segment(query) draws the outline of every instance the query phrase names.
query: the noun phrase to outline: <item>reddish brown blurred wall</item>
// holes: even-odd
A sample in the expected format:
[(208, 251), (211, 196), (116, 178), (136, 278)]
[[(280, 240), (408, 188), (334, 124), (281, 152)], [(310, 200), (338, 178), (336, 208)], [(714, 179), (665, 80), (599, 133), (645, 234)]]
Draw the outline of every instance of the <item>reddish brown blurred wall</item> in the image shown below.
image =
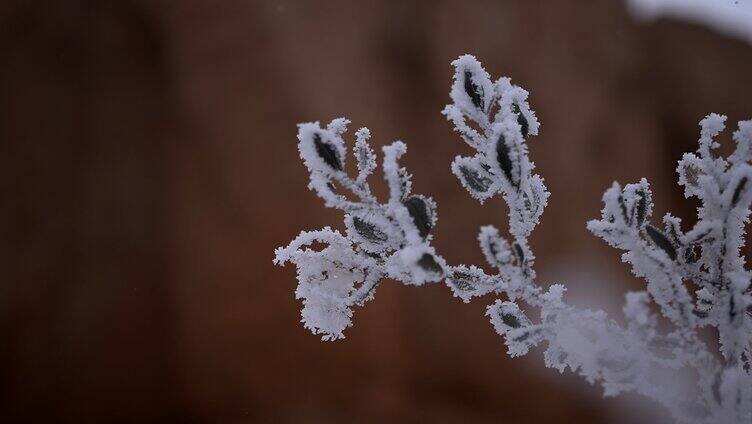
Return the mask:
[(142, 1), (3, 2), (0, 6), (0, 207), (2, 285), (0, 289), (0, 412), (11, 422), (351, 422), (391, 420), (401, 422), (606, 422), (617, 405), (577, 378), (543, 370), (539, 351), (530, 359), (509, 359), (483, 315), (486, 299), (464, 306), (442, 286), (415, 288), (383, 284), (375, 300), (357, 313), (345, 342), (323, 343), (300, 327), (293, 269), (272, 267), (272, 251), (302, 230), (336, 224), (340, 218), (305, 188), (306, 176), (295, 149), (295, 123), (349, 115), (354, 126), (369, 125), (377, 147), (399, 137), (409, 143), (406, 164), (413, 173), (416, 191), (432, 195), (440, 205), (435, 244), (451, 262), (482, 262), (474, 240), (479, 224), (504, 224), (501, 203), (475, 204), (447, 171), (453, 156), (466, 151), (439, 112), (448, 99), (449, 61), (464, 52), (476, 53), (491, 73), (508, 75), (532, 92), (532, 102), (544, 126), (530, 150), (553, 195), (543, 223), (533, 239), (542, 281), (557, 282), (561, 272), (598, 263), (610, 280), (597, 287), (571, 285), (574, 299), (596, 291), (617, 305), (626, 286), (636, 287), (615, 253), (586, 233), (583, 222), (599, 213), (601, 192), (612, 180), (631, 181), (646, 175), (653, 183), (659, 215), (670, 208), (688, 219), (692, 216), (673, 182), (673, 163), (695, 143), (698, 120), (710, 110), (728, 114), (732, 121), (752, 116), (752, 50), (749, 45), (689, 24), (666, 22), (644, 25), (632, 21), (621, 2), (529, 1), (438, 2)]

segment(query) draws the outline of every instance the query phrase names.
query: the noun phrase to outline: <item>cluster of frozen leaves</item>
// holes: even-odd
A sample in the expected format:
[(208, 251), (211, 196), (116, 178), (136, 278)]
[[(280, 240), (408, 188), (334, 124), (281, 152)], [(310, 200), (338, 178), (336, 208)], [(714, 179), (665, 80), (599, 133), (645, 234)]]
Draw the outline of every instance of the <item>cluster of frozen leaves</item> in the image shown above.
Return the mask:
[(389, 188), (389, 200), (381, 204), (373, 194), (367, 180), (377, 167), (376, 156), (369, 143), (370, 131), (364, 127), (357, 131), (353, 154), (357, 162), (358, 175), (353, 179), (345, 170), (346, 148), (343, 138), (349, 120), (341, 118), (333, 121), (323, 128), (317, 123), (299, 124), (298, 145), (300, 155), (310, 173), (310, 188), (323, 199), (326, 205), (344, 211), (345, 235), (328, 227), (317, 231), (303, 232), (286, 247), (277, 249), (274, 263), (281, 264), (290, 261), (297, 266), (299, 284), (295, 296), (303, 301), (302, 320), (306, 328), (328, 340), (343, 338), (343, 332), (351, 323), (353, 306), (360, 305), (373, 298), (376, 287), (383, 278), (390, 278), (408, 284), (418, 285), (442, 280), (445, 275), (446, 264), (430, 244), (432, 238), (430, 233), (437, 221), (436, 206), (431, 198), (411, 193), (411, 177), (404, 167), (399, 166), (398, 160), (406, 151), (405, 143), (398, 141), (383, 147), (382, 169)]
[[(344, 170), (346, 151), (342, 136), (348, 121), (339, 118), (323, 129), (316, 123), (299, 125), (299, 152), (310, 172), (310, 186), (328, 205), (343, 210), (346, 235), (330, 229), (302, 233), (286, 247), (276, 250), (275, 263), (294, 262), (298, 272), (297, 297), (303, 299), (303, 325), (326, 340), (342, 338), (344, 329), (351, 324), (352, 307), (371, 299), (379, 280), (389, 278), (408, 284), (444, 281), (456, 296), (467, 302), (474, 297), (490, 294), (502, 296), (486, 309), (492, 325), (504, 339), (511, 357), (523, 355), (539, 344), (545, 344), (545, 364), (562, 372), (567, 368), (604, 387), (606, 396), (635, 391), (665, 404), (678, 421), (691, 423), (748, 422), (752, 419), (752, 353), (750, 349), (751, 273), (746, 269), (740, 251), (752, 201), (752, 121), (740, 122), (733, 136), (737, 149), (726, 159), (713, 155), (717, 136), (725, 127), (725, 117), (713, 114), (702, 120), (697, 154), (684, 154), (677, 169), (686, 196), (700, 199), (696, 224), (684, 231), (679, 218), (666, 214), (661, 228), (650, 223), (654, 203), (647, 180), (622, 186), (616, 183), (604, 193), (602, 218), (588, 222), (588, 230), (623, 252), (622, 259), (647, 283), (645, 291), (626, 293), (623, 326), (602, 311), (578, 309), (564, 302), (565, 287), (556, 283), (545, 288), (536, 282), (533, 253), (527, 241), (546, 205), (549, 194), (528, 156), (527, 143), (538, 133), (539, 124), (527, 101), (528, 92), (502, 77), (494, 82), (476, 59), (466, 54), (453, 62), (455, 73), (450, 95), (452, 102), (442, 111), (465, 142), (477, 152), (471, 157), (457, 156), (450, 167), (467, 191), (480, 202), (500, 194), (509, 208), (507, 239), (493, 226), (482, 226), (477, 240), (493, 274), (476, 266), (448, 265), (429, 243), (436, 220), (436, 204), (428, 197), (411, 194), (410, 176), (397, 162), (407, 148), (399, 141), (383, 148), (383, 169), (390, 193), (387, 203), (380, 203), (371, 192), (366, 179), (376, 168), (376, 157), (368, 143), (368, 129), (358, 130), (353, 152), (358, 164), (358, 174), (353, 180)], [(718, 334), (718, 350), (699, 333), (707, 327)]]

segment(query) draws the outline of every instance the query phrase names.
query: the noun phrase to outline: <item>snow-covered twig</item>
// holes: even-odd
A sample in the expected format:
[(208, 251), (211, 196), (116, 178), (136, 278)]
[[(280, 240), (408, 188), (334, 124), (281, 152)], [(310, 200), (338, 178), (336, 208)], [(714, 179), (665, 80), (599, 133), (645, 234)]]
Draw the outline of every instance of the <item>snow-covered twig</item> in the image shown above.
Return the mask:
[[(623, 252), (622, 259), (647, 282), (646, 291), (627, 293), (624, 311), (626, 325), (619, 324), (602, 311), (578, 309), (564, 302), (565, 288), (557, 283), (544, 288), (536, 282), (533, 251), (527, 241), (545, 209), (549, 194), (528, 156), (527, 145), (540, 126), (528, 103), (528, 92), (502, 77), (494, 82), (475, 58), (467, 54), (452, 62), (455, 72), (450, 94), (452, 102), (442, 111), (464, 141), (477, 152), (471, 157), (456, 156), (450, 168), (470, 194), (481, 202), (496, 195), (502, 196), (509, 208), (507, 241), (494, 226), (482, 226), (478, 239), (485, 258), (497, 272), (491, 276), (476, 266), (450, 265), (431, 247), (431, 231), (436, 223), (436, 205), (430, 198), (411, 193), (411, 176), (397, 163), (407, 147), (398, 141), (384, 147), (383, 172), (389, 187), (389, 200), (381, 204), (372, 193), (366, 178), (376, 169), (376, 157), (369, 144), (370, 131), (359, 129), (353, 153), (358, 163), (358, 176), (352, 180), (344, 170), (346, 151), (342, 137), (349, 121), (337, 118), (324, 129), (317, 122), (299, 125), (299, 152), (310, 172), (310, 186), (329, 206), (343, 210), (346, 235), (330, 229), (302, 233), (286, 247), (277, 249), (274, 263), (294, 262), (298, 271), (297, 297), (303, 300), (303, 325), (326, 340), (342, 339), (345, 328), (351, 325), (352, 307), (370, 301), (381, 278), (389, 278), (408, 284), (444, 281), (456, 296), (465, 301), (491, 293), (504, 296), (486, 309), (494, 329), (504, 337), (510, 356), (525, 355), (533, 346), (546, 342), (545, 365), (563, 371), (567, 368), (604, 387), (606, 396), (632, 391), (648, 396), (666, 406), (678, 421), (692, 423), (745, 422), (752, 420), (752, 379), (750, 375), (750, 272), (746, 270), (740, 251), (752, 200), (752, 146), (752, 121), (742, 121), (733, 136), (737, 150), (726, 159), (714, 156), (715, 138), (725, 127), (725, 117), (713, 114), (702, 120), (698, 153), (684, 155), (677, 169), (686, 196), (700, 199), (697, 223), (685, 233), (679, 219), (668, 213), (663, 219), (663, 230), (649, 223), (654, 205), (647, 180), (622, 186), (615, 182), (604, 194), (601, 218), (587, 223), (588, 230)], [(704, 327), (717, 329), (721, 351), (717, 354), (697, 332)], [(671, 326), (667, 331), (658, 329), (658, 316), (649, 307), (652, 301)], [(538, 310), (539, 319), (531, 319), (524, 310)], [(685, 375), (695, 384), (680, 384)], [(316, 251), (312, 244), (325, 246)]]

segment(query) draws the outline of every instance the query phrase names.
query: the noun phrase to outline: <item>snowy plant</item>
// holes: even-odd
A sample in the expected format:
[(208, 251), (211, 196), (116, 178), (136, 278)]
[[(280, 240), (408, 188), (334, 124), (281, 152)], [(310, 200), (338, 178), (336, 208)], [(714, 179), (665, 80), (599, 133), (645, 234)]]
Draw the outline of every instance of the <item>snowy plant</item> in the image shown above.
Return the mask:
[[(407, 149), (400, 140), (383, 148), (382, 169), (389, 188), (389, 200), (382, 204), (372, 193), (366, 178), (376, 169), (376, 156), (369, 144), (370, 133), (365, 127), (356, 132), (353, 153), (358, 165), (355, 179), (345, 172), (346, 147), (342, 137), (349, 121), (340, 118), (322, 128), (317, 122), (298, 125), (299, 153), (310, 173), (310, 188), (330, 206), (344, 211), (345, 235), (330, 228), (302, 233), (287, 246), (276, 250), (276, 264), (295, 263), (298, 275), (296, 297), (303, 300), (302, 323), (325, 340), (344, 338), (343, 331), (351, 325), (352, 309), (373, 298), (378, 283), (385, 278), (416, 285), (443, 280), (455, 295), (467, 303), (473, 297), (489, 294), (502, 296), (486, 309), (494, 329), (503, 336), (510, 356), (524, 355), (534, 346), (545, 343), (544, 364), (562, 372), (568, 368), (593, 383), (600, 382), (607, 396), (632, 391), (661, 402), (680, 423), (752, 422), (752, 390), (750, 336), (751, 273), (745, 269), (740, 250), (752, 200), (752, 121), (740, 122), (733, 136), (737, 149), (726, 159), (714, 156), (715, 138), (725, 127), (725, 117), (713, 113), (700, 122), (699, 150), (684, 155), (676, 168), (686, 196), (700, 199), (696, 224), (685, 232), (679, 219), (667, 213), (660, 227), (650, 223), (653, 206), (651, 189), (646, 179), (622, 186), (615, 182), (604, 194), (601, 218), (587, 223), (588, 230), (623, 252), (622, 259), (647, 283), (645, 291), (626, 293), (623, 326), (600, 310), (579, 309), (564, 302), (565, 287), (557, 283), (545, 288), (536, 282), (533, 254), (528, 239), (545, 208), (549, 194), (528, 156), (527, 142), (539, 132), (539, 122), (527, 103), (528, 92), (504, 77), (494, 81), (473, 56), (465, 55), (452, 62), (455, 72), (450, 94), (452, 102), (442, 111), (463, 140), (477, 152), (471, 157), (457, 156), (450, 167), (467, 191), (480, 202), (500, 194), (508, 206), (508, 239), (492, 226), (481, 227), (478, 239), (487, 263), (497, 271), (491, 274), (476, 266), (450, 265), (431, 247), (431, 231), (436, 223), (436, 205), (430, 198), (411, 193), (411, 176), (397, 162)], [(717, 343), (706, 335), (717, 335)]]

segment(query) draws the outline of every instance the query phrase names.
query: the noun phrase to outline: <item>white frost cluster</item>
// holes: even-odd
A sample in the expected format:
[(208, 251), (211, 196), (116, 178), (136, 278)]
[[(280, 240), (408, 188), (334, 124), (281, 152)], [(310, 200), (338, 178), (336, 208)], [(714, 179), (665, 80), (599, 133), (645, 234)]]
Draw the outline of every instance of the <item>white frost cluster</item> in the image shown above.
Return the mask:
[[(346, 130), (349, 120), (341, 118), (333, 120), (325, 129), (317, 123), (299, 124), (298, 143), (300, 155), (310, 173), (309, 187), (325, 201), (326, 206), (344, 211), (345, 236), (327, 227), (319, 231), (303, 232), (286, 247), (276, 249), (274, 262), (280, 265), (289, 261), (297, 266), (299, 284), (295, 296), (303, 300), (302, 323), (315, 334), (321, 334), (323, 340), (335, 340), (344, 337), (343, 332), (351, 323), (353, 306), (362, 304), (371, 299), (380, 280), (387, 277), (409, 284), (419, 285), (428, 282), (437, 282), (444, 278), (446, 264), (430, 244), (432, 238), (430, 232), (437, 220), (436, 206), (431, 198), (411, 193), (411, 176), (397, 161), (406, 151), (406, 145), (399, 141), (384, 147), (383, 169), (390, 193), (389, 201), (381, 204), (371, 192), (367, 179), (376, 168), (376, 156), (369, 144), (370, 132), (365, 127), (357, 131), (353, 154), (357, 162), (358, 174), (353, 180), (345, 170), (346, 147), (342, 137)], [(348, 193), (358, 200), (349, 200)], [(319, 250), (315, 249), (317, 244), (324, 246)]]
[(662, 17), (695, 23), (709, 27), (720, 33), (752, 43), (752, 0), (627, 0), (627, 4), (631, 12), (638, 18), (644, 20), (654, 20)]
[[(450, 94), (452, 101), (443, 112), (464, 141), (477, 152), (473, 157), (456, 157), (450, 168), (470, 194), (481, 202), (497, 194), (502, 196), (509, 208), (508, 240), (494, 226), (482, 226), (478, 238), (483, 255), (495, 271), (493, 275), (474, 265), (449, 266), (430, 246), (430, 232), (436, 221), (436, 206), (430, 198), (411, 194), (410, 175), (397, 162), (407, 147), (399, 141), (384, 147), (383, 170), (389, 186), (390, 200), (382, 204), (372, 195), (366, 179), (376, 168), (376, 158), (368, 143), (369, 133), (365, 128), (357, 131), (354, 155), (358, 163), (358, 176), (352, 180), (344, 170), (346, 119), (337, 119), (323, 129), (316, 123), (299, 125), (299, 152), (310, 172), (310, 186), (329, 206), (343, 210), (346, 236), (330, 229), (302, 233), (289, 245), (276, 251), (275, 263), (293, 262), (298, 270), (297, 297), (303, 299), (303, 325), (326, 340), (342, 338), (344, 329), (351, 324), (352, 308), (372, 298), (376, 285), (384, 276), (410, 285), (443, 280), (462, 301), (491, 293), (505, 297), (488, 306), (487, 313), (495, 330), (504, 337), (510, 356), (526, 355), (532, 347), (545, 342), (545, 364), (562, 372), (567, 368), (604, 387), (606, 396), (635, 391), (665, 405), (680, 423), (739, 423), (752, 421), (751, 278), (740, 252), (752, 201), (752, 121), (741, 122), (733, 135), (737, 150), (725, 159), (714, 155), (715, 138), (725, 127), (725, 117), (713, 114), (702, 120), (698, 153), (684, 155), (676, 168), (686, 196), (701, 200), (696, 224), (685, 232), (679, 219), (667, 213), (660, 227), (650, 224), (654, 200), (647, 180), (622, 186), (615, 182), (604, 194), (601, 218), (588, 223), (589, 230), (619, 250), (636, 275), (646, 280), (646, 291), (627, 293), (622, 326), (602, 311), (575, 308), (564, 301), (565, 287), (556, 283), (545, 289), (535, 281), (534, 256), (528, 242), (550, 196), (528, 157), (527, 141), (538, 132), (539, 124), (527, 101), (528, 93), (505, 77), (494, 82), (476, 59), (466, 54), (452, 63), (456, 71)], [(708, 327), (718, 333), (718, 350), (699, 333)], [(342, 192), (347, 191), (358, 200), (349, 200)], [(324, 246), (319, 250), (312, 249), (314, 242)]]

